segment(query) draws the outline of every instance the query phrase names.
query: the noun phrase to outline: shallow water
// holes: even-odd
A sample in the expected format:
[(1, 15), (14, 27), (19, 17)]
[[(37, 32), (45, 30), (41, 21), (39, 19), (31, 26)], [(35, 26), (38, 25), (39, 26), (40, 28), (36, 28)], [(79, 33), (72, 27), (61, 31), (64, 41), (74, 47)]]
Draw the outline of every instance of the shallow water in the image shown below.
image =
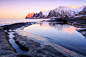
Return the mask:
[(47, 39), (52, 42), (62, 46), (72, 51), (76, 52), (80, 54), (86, 55), (86, 41), (85, 37), (75, 30), (76, 29), (78, 29), (76, 27), (66, 24), (58, 24), (55, 22), (42, 22), (44, 23), (36, 24), (32, 25), (25, 28), (24, 27), (24, 31), (26, 31), (30, 33), (38, 35), (45, 38), (46, 39)]
[(13, 32), (10, 32), (9, 35), (10, 38), (9, 41), (12, 46), (16, 51), (18, 53), (23, 54), (28, 52), (26, 51), (21, 50), (17, 44), (16, 44), (14, 39), (12, 38), (16, 36), (13, 35)]
[[(48, 19), (0, 19), (0, 26), (11, 24), (15, 23), (24, 22), (39, 22), (43, 20), (50, 20)], [(16, 51), (18, 53), (23, 53), (21, 54), (26, 53), (28, 52), (26, 51), (21, 50), (17, 44), (16, 44), (14, 39), (12, 38), (14, 37), (13, 32), (9, 32), (9, 37), (10, 37), (9, 41), (12, 46)], [(23, 30), (23, 27), (22, 28)], [(18, 27), (18, 29), (19, 29), (19, 28)]]

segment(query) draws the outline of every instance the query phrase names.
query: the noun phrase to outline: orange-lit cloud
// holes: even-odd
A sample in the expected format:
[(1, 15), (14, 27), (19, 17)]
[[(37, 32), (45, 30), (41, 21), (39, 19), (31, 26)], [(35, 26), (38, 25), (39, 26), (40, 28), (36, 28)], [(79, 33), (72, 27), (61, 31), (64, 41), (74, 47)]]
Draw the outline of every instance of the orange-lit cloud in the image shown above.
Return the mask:
[(70, 5), (72, 6), (65, 6), (68, 7), (77, 8), (81, 8), (78, 6)]
[(51, 11), (49, 10), (40, 10), (43, 11)]
[(64, 28), (62, 31), (66, 33), (67, 33), (67, 32), (71, 34), (75, 32), (76, 30), (75, 31), (76, 27), (70, 27), (68, 28)]

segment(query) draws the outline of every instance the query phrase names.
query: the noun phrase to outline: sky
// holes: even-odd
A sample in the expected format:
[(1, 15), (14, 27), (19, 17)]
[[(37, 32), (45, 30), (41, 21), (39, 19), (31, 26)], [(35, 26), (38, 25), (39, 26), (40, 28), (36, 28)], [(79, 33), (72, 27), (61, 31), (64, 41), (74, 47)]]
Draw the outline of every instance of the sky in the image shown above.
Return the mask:
[(44, 10), (51, 10), (56, 8), (60, 6), (72, 6), (70, 5), (78, 6), (82, 6), (86, 5), (86, 0), (0, 0), (0, 19), (24, 19), (28, 13), (31, 13), (36, 12), (34, 13)]

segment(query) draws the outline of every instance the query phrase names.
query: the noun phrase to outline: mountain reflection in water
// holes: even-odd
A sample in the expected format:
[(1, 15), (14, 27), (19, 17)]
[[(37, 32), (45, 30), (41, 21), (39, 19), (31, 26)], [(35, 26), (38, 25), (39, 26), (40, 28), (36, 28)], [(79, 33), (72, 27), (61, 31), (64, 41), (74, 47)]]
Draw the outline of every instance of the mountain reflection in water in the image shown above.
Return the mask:
[[(36, 24), (29, 26), (25, 28), (24, 27), (24, 31), (26, 31), (30, 33), (38, 35), (45, 38), (50, 41), (57, 44), (62, 46), (68, 49), (76, 52), (81, 54), (86, 55), (86, 40), (84, 36), (75, 30), (76, 28), (76, 27), (66, 24), (59, 24), (56, 22), (43, 22), (39, 24)], [(50, 38), (52, 39), (47, 39)]]

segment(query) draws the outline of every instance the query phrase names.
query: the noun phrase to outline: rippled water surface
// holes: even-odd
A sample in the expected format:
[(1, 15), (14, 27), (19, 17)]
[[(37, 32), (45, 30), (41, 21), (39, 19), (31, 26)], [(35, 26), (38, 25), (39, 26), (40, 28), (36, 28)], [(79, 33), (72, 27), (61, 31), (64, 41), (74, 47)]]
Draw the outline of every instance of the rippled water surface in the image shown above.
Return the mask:
[(24, 27), (24, 31), (26, 31), (30, 33), (38, 35), (47, 39), (52, 42), (62, 46), (68, 49), (81, 54), (86, 55), (86, 40), (84, 36), (82, 35), (80, 35), (82, 34), (78, 32), (74, 29), (78, 29), (76, 27), (66, 24), (57, 24), (57, 22), (43, 22), (39, 24), (36, 24), (29, 26), (25, 28)]

